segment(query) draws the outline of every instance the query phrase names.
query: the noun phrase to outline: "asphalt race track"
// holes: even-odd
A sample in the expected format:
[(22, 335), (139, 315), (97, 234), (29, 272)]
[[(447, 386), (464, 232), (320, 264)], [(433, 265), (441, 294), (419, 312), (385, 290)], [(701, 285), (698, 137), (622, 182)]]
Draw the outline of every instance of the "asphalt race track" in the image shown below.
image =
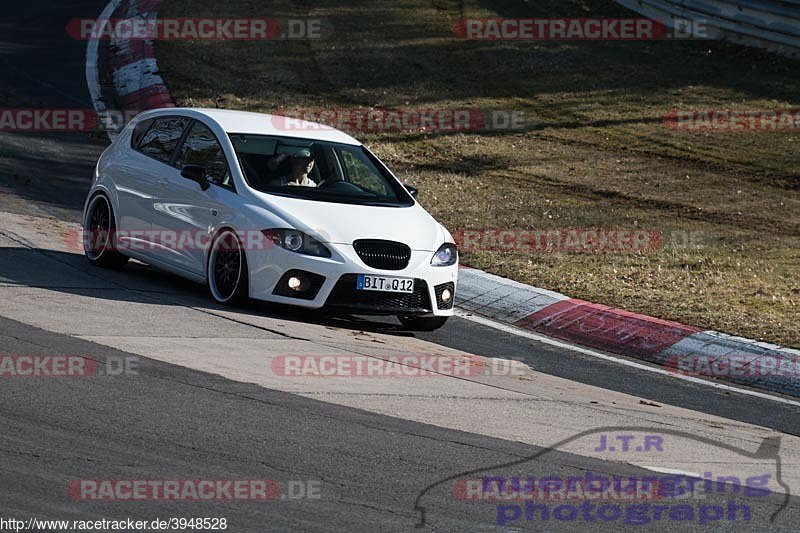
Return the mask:
[[(744, 473), (776, 468), (790, 493), (800, 493), (800, 412), (797, 405), (713, 388), (625, 366), (505, 332), (458, 317), (436, 333), (410, 335), (392, 321), (352, 317), (336, 318), (258, 304), (239, 312), (215, 306), (201, 287), (135, 262), (118, 272), (95, 270), (63, 237), (77, 225), (94, 163), (108, 142), (104, 135), (83, 133), (0, 133), (0, 354), (81, 355), (106, 370), (121, 360), (133, 363), (131, 371), (79, 379), (0, 379), (0, 518), (81, 520), (225, 517), (229, 531), (304, 530), (410, 530), (419, 525), (442, 531), (506, 528), (550, 530), (619, 530), (618, 520), (554, 520), (543, 524), (495, 504), (463, 502), (450, 480), (495, 468), (505, 476), (521, 472), (535, 478), (581, 476), (588, 472), (640, 478), (669, 470), (701, 472), (703, 463)], [(64, 30), (65, 20), (98, 15), (106, 2), (86, 0), (56, 3), (33, 0), (7, 6), (0, 45), (2, 107), (92, 108), (84, 78), (85, 43), (71, 40)], [(348, 354), (378, 358), (407, 353), (446, 355), (472, 354), (524, 363), (522, 375), (436, 376), (416, 379), (372, 378), (297, 380), (270, 373), (275, 358), (287, 354)], [(281, 488), (273, 501), (90, 501), (75, 498), (70, 481), (117, 480), (221, 480), (270, 479)], [(661, 530), (716, 530), (794, 531), (800, 521), (800, 503), (776, 493), (757, 498), (737, 494), (734, 500), (753, 509), (749, 522), (662, 519), (643, 527)], [(609, 459), (573, 442), (554, 445), (590, 429), (606, 435), (644, 431), (676, 439), (658, 457), (630, 454)], [(729, 494), (704, 494), (703, 505), (728, 509)], [(780, 463), (758, 457), (756, 450), (779, 446)]]

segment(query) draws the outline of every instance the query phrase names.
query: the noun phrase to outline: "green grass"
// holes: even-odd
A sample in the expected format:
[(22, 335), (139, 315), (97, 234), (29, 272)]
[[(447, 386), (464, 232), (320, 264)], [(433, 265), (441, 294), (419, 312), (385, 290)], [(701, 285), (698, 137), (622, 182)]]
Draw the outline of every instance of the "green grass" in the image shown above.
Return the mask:
[[(545, 43), (463, 41), (453, 36), (452, 25), (459, 17), (589, 17), (634, 16), (612, 2), (548, 1), (409, 1), (390, 3), (351, 0), (335, 2), (273, 2), (234, 0), (223, 5), (211, 0), (164, 0), (159, 16), (205, 16), (320, 17), (333, 24), (333, 34), (325, 40), (284, 42), (158, 42), (156, 52), (164, 79), (180, 106), (214, 106), (268, 112), (276, 110), (402, 108), (445, 109), (477, 108), (522, 111), (530, 121), (526, 131), (469, 133), (395, 132), (356, 134), (406, 181), (420, 188), (420, 202), (451, 230), (485, 228), (612, 227), (657, 228), (665, 237), (665, 247), (648, 254), (607, 254), (476, 252), (462, 256), (467, 264), (568, 295), (707, 328), (800, 347), (800, 173), (798, 169), (800, 132), (688, 132), (666, 129), (662, 117), (672, 109), (768, 110), (800, 107), (800, 63), (756, 50), (713, 42)], [(687, 246), (681, 236), (688, 232), (695, 237)]]

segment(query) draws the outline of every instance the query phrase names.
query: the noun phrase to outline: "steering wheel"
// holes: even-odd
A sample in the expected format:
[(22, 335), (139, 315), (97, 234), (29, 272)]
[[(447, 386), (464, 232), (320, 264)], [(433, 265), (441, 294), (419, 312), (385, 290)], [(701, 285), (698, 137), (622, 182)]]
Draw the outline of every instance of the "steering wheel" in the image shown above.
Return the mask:
[(338, 183), (338, 179), (337, 181), (324, 180), (317, 184), (317, 189), (324, 189), (329, 188)]

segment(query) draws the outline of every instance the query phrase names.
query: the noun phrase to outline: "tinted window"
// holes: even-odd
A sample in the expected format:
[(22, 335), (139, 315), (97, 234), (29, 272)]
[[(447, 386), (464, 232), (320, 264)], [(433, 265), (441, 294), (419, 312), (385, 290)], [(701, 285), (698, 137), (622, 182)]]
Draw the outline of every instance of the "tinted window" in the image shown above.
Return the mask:
[(368, 160), (363, 152), (348, 150), (342, 150), (340, 152), (345, 171), (350, 182), (354, 183), (363, 189), (374, 193), (381, 196), (386, 196), (389, 192), (386, 181), (377, 173), (374, 165)]
[(225, 157), (217, 138), (209, 128), (199, 122), (195, 122), (185, 140), (175, 163), (176, 167), (181, 168), (186, 165), (198, 165), (205, 167), (210, 182), (226, 186), (232, 186)]
[(362, 146), (328, 142), (310, 139), (287, 138), (247, 134), (230, 134), (230, 138), (248, 184), (255, 189), (263, 192), (320, 201), (372, 205), (405, 206), (415, 205), (413, 200), (402, 185)]
[(150, 119), (141, 121), (134, 126), (134, 128), (131, 139), (131, 146), (134, 148), (138, 147), (140, 142), (147, 131), (154, 121), (154, 119)]
[(189, 119), (178, 117), (165, 118), (157, 119), (153, 125), (145, 135), (139, 146), (139, 151), (156, 159), (163, 162), (168, 163), (185, 128), (189, 122)]

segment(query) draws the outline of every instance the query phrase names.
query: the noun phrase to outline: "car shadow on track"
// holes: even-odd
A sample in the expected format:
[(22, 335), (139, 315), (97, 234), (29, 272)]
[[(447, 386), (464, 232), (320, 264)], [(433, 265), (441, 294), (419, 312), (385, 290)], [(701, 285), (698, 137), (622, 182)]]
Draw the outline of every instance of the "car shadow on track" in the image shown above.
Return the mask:
[(83, 255), (55, 250), (21, 247), (0, 247), (0, 285), (39, 288), (82, 296), (155, 305), (198, 307), (215, 310), (234, 311), (242, 315), (265, 317), (346, 329), (410, 337), (414, 334), (406, 330), (392, 317), (366, 317), (338, 313), (334, 314), (325, 310), (312, 310), (271, 303), (254, 301), (236, 308), (222, 306), (213, 301), (204, 286), (193, 282), (138, 261), (133, 260), (120, 270), (109, 270), (91, 266)]

